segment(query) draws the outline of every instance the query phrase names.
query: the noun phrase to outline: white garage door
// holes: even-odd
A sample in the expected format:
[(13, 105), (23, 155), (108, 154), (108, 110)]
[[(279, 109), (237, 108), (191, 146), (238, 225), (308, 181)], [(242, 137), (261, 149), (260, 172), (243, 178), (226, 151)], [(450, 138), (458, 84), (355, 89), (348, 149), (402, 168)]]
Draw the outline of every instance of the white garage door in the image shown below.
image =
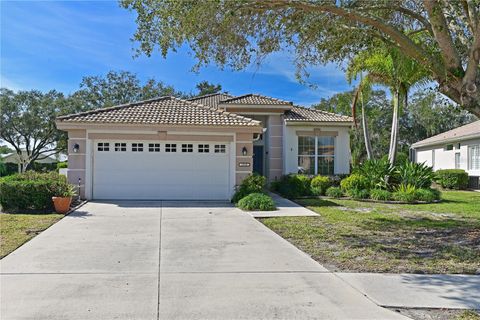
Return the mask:
[(114, 141), (94, 141), (93, 180), (93, 199), (131, 199), (214, 200), (222, 200), (229, 199), (231, 190), (229, 144), (218, 142), (168, 142), (142, 141), (136, 142)]

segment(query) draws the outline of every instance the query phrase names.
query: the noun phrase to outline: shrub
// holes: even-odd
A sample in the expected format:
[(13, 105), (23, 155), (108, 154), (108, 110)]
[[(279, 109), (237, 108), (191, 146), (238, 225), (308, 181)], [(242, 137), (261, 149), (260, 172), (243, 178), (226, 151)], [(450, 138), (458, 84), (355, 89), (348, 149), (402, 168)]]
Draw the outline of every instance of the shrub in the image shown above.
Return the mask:
[(374, 189), (370, 190), (370, 198), (374, 200), (388, 201), (389, 200), (392, 198), (392, 194), (388, 190), (378, 189)]
[(311, 190), (312, 194), (317, 195), (324, 195), (326, 191), (331, 184), (329, 177), (323, 176), (315, 176), (311, 181)]
[(384, 158), (380, 160), (371, 159), (365, 161), (362, 165), (358, 166), (353, 169), (354, 173), (358, 173), (366, 178), (368, 182), (368, 188), (371, 189), (376, 188), (385, 189), (389, 188), (389, 179), (393, 174), (394, 168), (387, 159)]
[(245, 178), (237, 189), (235, 193), (232, 198), (232, 203), (237, 203), (241, 199), (250, 194), (255, 193), (260, 193), (264, 192), (264, 188), (266, 183), (266, 178), (263, 176), (254, 173)]
[(52, 209), (52, 196), (62, 195), (69, 191), (71, 187), (67, 182), (66, 177), (55, 172), (42, 173), (29, 171), (25, 173), (8, 176), (0, 179), (0, 204), (5, 211), (24, 211), (28, 210), (39, 211), (47, 211)]
[(416, 188), (428, 188), (430, 187), (435, 176), (432, 168), (422, 163), (415, 163), (407, 160), (396, 167), (395, 174), (395, 179), (398, 184), (407, 186), (408, 185), (414, 186)]
[(284, 175), (274, 186), (277, 188), (275, 190), (283, 196), (290, 199), (298, 198), (298, 197), (311, 195), (311, 188), (310, 186), (311, 180), (308, 176), (304, 175), (296, 174)]
[(440, 198), (440, 193), (438, 190), (434, 189), (417, 189), (415, 193), (415, 196), (416, 200), (420, 201), (431, 202), (435, 200), (439, 200)]
[(348, 190), (347, 191), (347, 195), (353, 198), (354, 199), (368, 199), (369, 197), (369, 191), (366, 189), (350, 189)]
[(68, 168), (68, 162), (66, 161), (62, 162), (58, 162), (56, 166), (57, 166), (57, 170), (58, 169)]
[(244, 210), (249, 210), (270, 211), (276, 209), (273, 199), (269, 196), (265, 194), (261, 193), (252, 193), (238, 201), (238, 207)]
[(414, 202), (416, 199), (417, 190), (418, 190), (415, 186), (409, 185), (403, 185), (403, 184), (398, 186), (395, 192), (393, 192), (392, 196), (394, 200), (398, 201), (407, 202)]
[(343, 191), (347, 193), (350, 190), (356, 189), (357, 190), (367, 189), (369, 185), (369, 183), (367, 179), (362, 175), (357, 173), (355, 173), (341, 181), (340, 185)]
[(333, 198), (339, 198), (343, 196), (343, 192), (342, 192), (341, 188), (337, 187), (329, 187), (326, 191), (326, 195)]
[(468, 174), (464, 170), (460, 169), (445, 169), (436, 171), (435, 175), (435, 179), (443, 188), (452, 189), (466, 189), (468, 185)]

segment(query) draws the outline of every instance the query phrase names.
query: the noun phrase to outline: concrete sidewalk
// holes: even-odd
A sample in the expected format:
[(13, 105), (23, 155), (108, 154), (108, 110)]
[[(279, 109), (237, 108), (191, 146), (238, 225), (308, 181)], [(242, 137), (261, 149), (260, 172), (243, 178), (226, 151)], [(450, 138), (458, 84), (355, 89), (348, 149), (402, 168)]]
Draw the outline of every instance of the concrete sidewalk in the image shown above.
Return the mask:
[(377, 304), (384, 307), (413, 308), (440, 308), (463, 309), (480, 309), (480, 275), (433, 275), (411, 274), (383, 274), (361, 273), (335, 273), (342, 279), (364, 294)]
[(256, 218), (278, 217), (301, 216), (318, 216), (318, 214), (294, 202), (284, 198), (274, 193), (268, 193), (273, 199), (278, 210), (272, 211), (252, 211), (246, 212)]

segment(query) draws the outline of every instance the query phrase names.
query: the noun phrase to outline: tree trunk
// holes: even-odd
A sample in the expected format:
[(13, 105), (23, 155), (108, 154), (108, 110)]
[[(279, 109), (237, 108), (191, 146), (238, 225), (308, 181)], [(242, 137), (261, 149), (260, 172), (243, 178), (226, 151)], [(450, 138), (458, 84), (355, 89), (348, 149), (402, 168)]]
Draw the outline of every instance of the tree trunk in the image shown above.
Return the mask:
[(362, 115), (362, 123), (364, 139), (367, 155), (367, 159), (369, 160), (373, 158), (372, 155), (372, 149), (370, 141), (370, 137), (368, 127), (365, 111), (364, 103), (363, 99), (363, 95), (360, 91), (361, 102), (362, 106), (361, 105)]
[(395, 90), (392, 98), (393, 102), (393, 113), (391, 129), (391, 134), (389, 151), (388, 158), (389, 162), (393, 165), (395, 163), (397, 150), (399, 126), (399, 117), (400, 101), (401, 97), (400, 88), (395, 88)]

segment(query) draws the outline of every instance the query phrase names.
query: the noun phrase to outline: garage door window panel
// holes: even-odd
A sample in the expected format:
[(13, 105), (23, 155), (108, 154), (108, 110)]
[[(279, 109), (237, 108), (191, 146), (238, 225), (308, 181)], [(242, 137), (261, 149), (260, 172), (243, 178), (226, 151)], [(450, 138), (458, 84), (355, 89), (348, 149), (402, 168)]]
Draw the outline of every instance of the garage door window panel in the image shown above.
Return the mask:
[(182, 153), (192, 153), (193, 151), (193, 144), (182, 144)]
[(117, 152), (125, 152), (127, 151), (127, 147), (126, 143), (115, 143), (115, 149), (113, 149)]
[(209, 153), (209, 144), (199, 144), (198, 147), (198, 152), (201, 153)]
[(178, 152), (177, 151), (177, 145), (175, 144), (166, 144), (165, 147), (165, 152), (170, 153)]
[(160, 144), (158, 143), (150, 143), (149, 146), (149, 152), (160, 152)]
[(143, 152), (143, 143), (132, 143), (132, 152)]
[(217, 153), (226, 153), (226, 145), (222, 144), (220, 145), (215, 145), (214, 148), (214, 152)]
[(109, 151), (109, 143), (107, 142), (99, 142), (97, 145), (97, 150), (100, 151), (104, 152), (105, 151)]

